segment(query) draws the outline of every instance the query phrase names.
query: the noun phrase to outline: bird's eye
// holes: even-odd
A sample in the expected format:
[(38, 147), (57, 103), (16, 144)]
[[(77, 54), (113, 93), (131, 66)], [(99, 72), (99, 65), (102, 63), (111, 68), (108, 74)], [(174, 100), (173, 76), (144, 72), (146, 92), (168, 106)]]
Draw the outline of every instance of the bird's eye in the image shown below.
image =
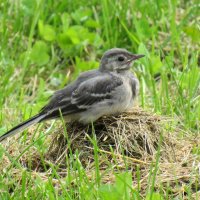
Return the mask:
[(125, 58), (121, 56), (119, 56), (118, 58), (118, 62), (119, 61), (121, 62), (125, 60)]

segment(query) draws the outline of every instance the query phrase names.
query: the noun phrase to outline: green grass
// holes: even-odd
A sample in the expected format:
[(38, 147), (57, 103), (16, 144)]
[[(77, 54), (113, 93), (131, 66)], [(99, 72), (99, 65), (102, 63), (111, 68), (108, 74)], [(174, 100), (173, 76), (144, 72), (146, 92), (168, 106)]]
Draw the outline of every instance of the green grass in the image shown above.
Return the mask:
[[(140, 90), (139, 105), (154, 112), (174, 118), (176, 123), (184, 129), (182, 137), (190, 135), (192, 137), (199, 134), (200, 108), (200, 87), (199, 48), (200, 40), (199, 19), (198, 12), (199, 8), (198, 1), (163, 0), (157, 1), (124, 0), (119, 1), (97, 0), (87, 1), (69, 0), (65, 1), (25, 0), (12, 1), (0, 0), (0, 131), (1, 135), (8, 129), (39, 111), (54, 91), (62, 87), (77, 76), (81, 72), (98, 67), (98, 61), (105, 50), (114, 47), (120, 47), (125, 48), (133, 52), (145, 54), (147, 56), (136, 63), (133, 68), (140, 81)], [(101, 175), (99, 169), (99, 153), (95, 138), (90, 138), (94, 147), (95, 175), (89, 180), (83, 167), (79, 160), (71, 152), (68, 162), (67, 176), (63, 178), (57, 172), (57, 166), (51, 165), (52, 174), (44, 182), (41, 177), (33, 177), (29, 171), (24, 169), (19, 161), (23, 153), (27, 152), (32, 146), (41, 150), (41, 158), (45, 151), (43, 141), (48, 133), (43, 132), (42, 126), (38, 128), (42, 135), (36, 140), (32, 139), (30, 144), (25, 147), (26, 141), (23, 137), (19, 140), (22, 150), (18, 157), (11, 157), (4, 146), (0, 145), (0, 163), (4, 153), (12, 162), (10, 169), (0, 173), (0, 199), (92, 199), (96, 198), (109, 199), (111, 193), (114, 199), (132, 199), (130, 198), (141, 199), (139, 188), (132, 188), (132, 178), (128, 171), (115, 173), (116, 181), (114, 185), (106, 185), (101, 182)], [(146, 194), (146, 199), (165, 199), (167, 194), (156, 193), (151, 185), (156, 181), (156, 171), (152, 172), (153, 177), (149, 185), (149, 190)], [(13, 175), (10, 170), (13, 166), (21, 171), (21, 181), (13, 179)], [(56, 188), (56, 184), (60, 185), (60, 191)], [(57, 126), (52, 125), (50, 132)], [(198, 154), (198, 145), (194, 150)], [(138, 177), (140, 180), (140, 172), (138, 168)], [(114, 167), (110, 163), (110, 169)]]

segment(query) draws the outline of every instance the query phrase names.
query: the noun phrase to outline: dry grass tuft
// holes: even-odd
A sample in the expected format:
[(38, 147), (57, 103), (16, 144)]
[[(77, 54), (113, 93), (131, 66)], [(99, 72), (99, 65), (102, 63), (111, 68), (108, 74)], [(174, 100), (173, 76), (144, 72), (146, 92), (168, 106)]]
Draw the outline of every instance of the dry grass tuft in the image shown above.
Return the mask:
[[(132, 172), (133, 178), (133, 187), (138, 188), (136, 171), (136, 167), (140, 169), (140, 181), (141, 195), (145, 193), (147, 188), (149, 188), (148, 180), (151, 172), (157, 167), (157, 172), (155, 188), (161, 190), (165, 195), (166, 187), (170, 187), (172, 196), (182, 195), (186, 195), (185, 186), (190, 182), (195, 190), (200, 168), (198, 157), (191, 152), (198, 138), (193, 141), (190, 139), (181, 137), (181, 130), (173, 129), (173, 120), (150, 113), (140, 109), (136, 109), (116, 116), (103, 117), (92, 125), (85, 126), (75, 123), (67, 124), (67, 135), (66, 137), (62, 127), (58, 128), (55, 132), (47, 137), (48, 145), (48, 151), (43, 155), (46, 166), (45, 170), (41, 161), (41, 156), (38, 152), (37, 148), (31, 147), (28, 152), (21, 157), (21, 163), (32, 172), (33, 177), (37, 175), (47, 180), (49, 174), (51, 174), (51, 165), (55, 165), (60, 176), (65, 177), (68, 173), (66, 160), (68, 160), (70, 154), (77, 156), (78, 151), (78, 157), (87, 172), (88, 178), (92, 179), (95, 172), (94, 149), (93, 139), (95, 133), (99, 155), (99, 168), (102, 175), (102, 179), (104, 183), (110, 183), (114, 182), (114, 173), (119, 170), (122, 171), (128, 168)], [(160, 159), (156, 167), (156, 158)], [(110, 169), (105, 174), (104, 171)], [(12, 172), (16, 174), (16, 170)], [(10, 150), (12, 147), (8, 147)]]

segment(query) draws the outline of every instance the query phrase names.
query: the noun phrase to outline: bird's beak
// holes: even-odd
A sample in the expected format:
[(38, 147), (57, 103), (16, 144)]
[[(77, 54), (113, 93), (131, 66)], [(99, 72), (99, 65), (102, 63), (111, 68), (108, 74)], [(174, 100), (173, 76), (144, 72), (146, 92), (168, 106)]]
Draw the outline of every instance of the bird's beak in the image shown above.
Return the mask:
[(140, 54), (136, 55), (138, 54), (132, 54), (131, 59), (131, 61), (136, 60), (145, 56), (145, 55)]

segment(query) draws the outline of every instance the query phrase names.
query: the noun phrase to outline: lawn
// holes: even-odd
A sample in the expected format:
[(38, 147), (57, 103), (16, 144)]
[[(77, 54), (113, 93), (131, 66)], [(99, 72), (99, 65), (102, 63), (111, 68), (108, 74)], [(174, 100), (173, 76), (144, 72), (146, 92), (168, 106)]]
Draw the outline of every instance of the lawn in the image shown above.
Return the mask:
[[(60, 121), (43, 123), (11, 138), (0, 144), (0, 199), (154, 199), (200, 199), (200, 189), (199, 185), (200, 175), (200, 127), (200, 58), (199, 54), (200, 36), (200, 18), (198, 1), (170, 0), (151, 1), (131, 0), (99, 0), (83, 1), (73, 0), (59, 0), (55, 1), (35, 0), (0, 0), (0, 135), (19, 123), (35, 114), (43, 107), (55, 90), (62, 88), (77, 77), (81, 72), (97, 68), (102, 55), (107, 50), (114, 47), (125, 48), (132, 52), (146, 55), (141, 59), (134, 63), (132, 69), (140, 81), (140, 92), (135, 104), (138, 110), (138, 119), (145, 114), (150, 121), (150, 116), (158, 116), (152, 119), (154, 123), (158, 117), (160, 121), (165, 122), (160, 131), (162, 137), (158, 137), (157, 146), (151, 159), (141, 155), (137, 159), (123, 154), (123, 146), (118, 155), (113, 148), (102, 150), (104, 141), (99, 145), (99, 139), (95, 132), (95, 122), (91, 127), (91, 134), (87, 134), (79, 141), (77, 149), (73, 149), (73, 143), (62, 119)], [(173, 179), (160, 180), (165, 176), (159, 176), (163, 163), (162, 150), (167, 134), (171, 135), (176, 143), (174, 151), (182, 152), (184, 162), (174, 175)], [(53, 149), (53, 154), (66, 154), (62, 162), (57, 163), (46, 157), (48, 152)], [(86, 142), (91, 150), (90, 154), (84, 153), (85, 149), (78, 148), (82, 142)], [(187, 171), (186, 175), (179, 177), (180, 170)], [(133, 166), (129, 164), (130, 159), (138, 164)], [(103, 169), (102, 165), (103, 159), (107, 159)], [(91, 157), (83, 160), (83, 155)], [(144, 162), (149, 165), (143, 168)], [(74, 131), (78, 131), (75, 127), (71, 127)], [(59, 144), (63, 150), (59, 151)]]

